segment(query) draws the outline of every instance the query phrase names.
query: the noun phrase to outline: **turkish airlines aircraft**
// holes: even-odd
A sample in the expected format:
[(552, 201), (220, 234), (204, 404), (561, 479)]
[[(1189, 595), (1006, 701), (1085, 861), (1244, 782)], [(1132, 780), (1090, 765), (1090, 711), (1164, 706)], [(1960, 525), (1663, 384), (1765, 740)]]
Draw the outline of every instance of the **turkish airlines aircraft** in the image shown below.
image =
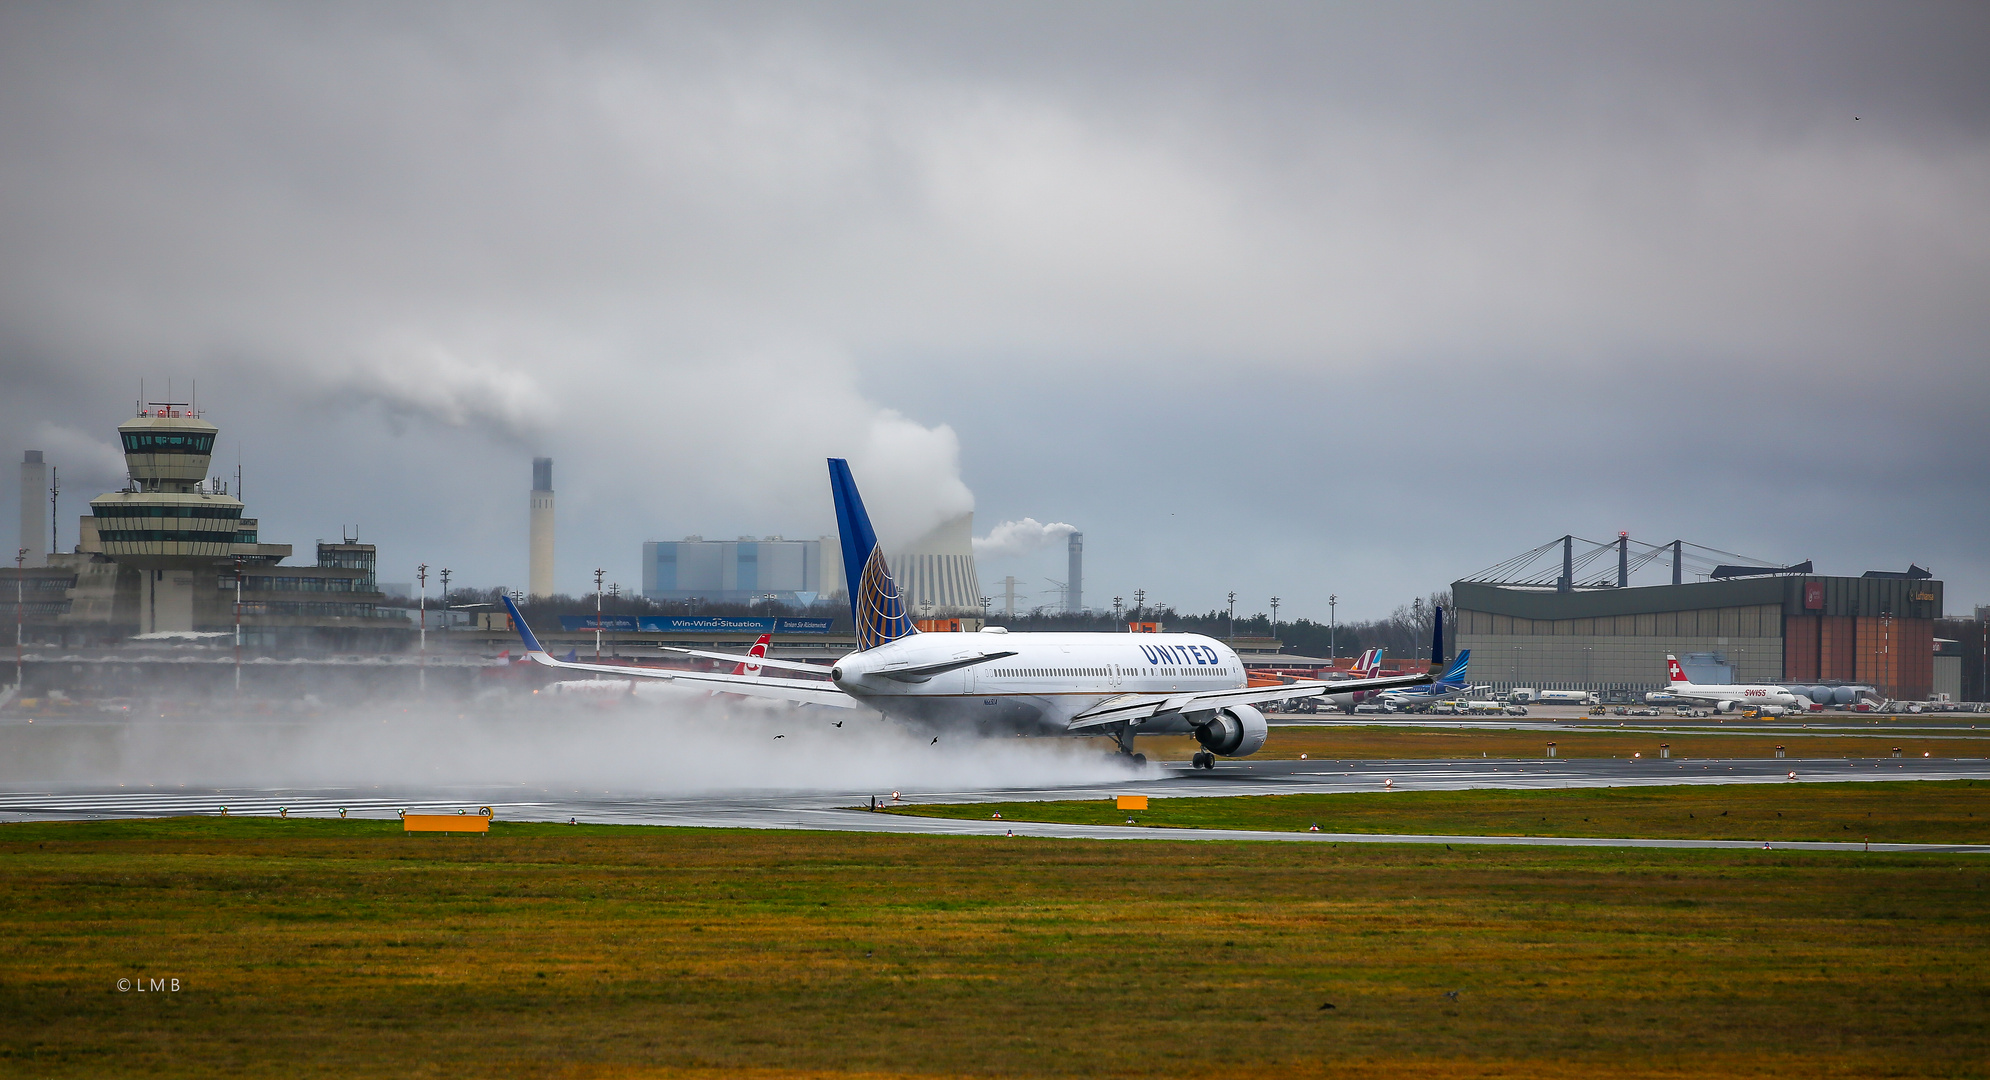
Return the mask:
[[(720, 690), (701, 691), (668, 683), (646, 684), (639, 680), (627, 677), (633, 669), (628, 667), (615, 667), (616, 674), (626, 677), (606, 679), (563, 680), (544, 687), (543, 693), (574, 697), (587, 701), (611, 705), (631, 697), (667, 697), (701, 693), (712, 694), (725, 692)], [(733, 666), (732, 674), (736, 676), (758, 676), (761, 670), (759, 661), (764, 658), (771, 643), (771, 634), (761, 634), (750, 648), (746, 658)]]
[(1677, 700), (1688, 700), (1711, 704), (1717, 712), (1728, 712), (1740, 707), (1758, 707), (1771, 714), (1779, 713), (1785, 709), (1807, 705), (1808, 700), (1779, 685), (1731, 685), (1697, 684), (1689, 681), (1675, 655), (1668, 654), (1669, 693)]
[[(504, 600), (532, 661), (546, 666), (675, 681), (684, 685), (842, 708), (871, 708), (887, 717), (936, 730), (1045, 736), (1111, 736), (1135, 763), (1134, 738), (1140, 734), (1192, 734), (1204, 748), (1193, 758), (1196, 768), (1213, 768), (1217, 756), (1246, 757), (1263, 746), (1269, 730), (1258, 703), (1430, 683), (1426, 674), (1325, 683), (1310, 680), (1269, 687), (1250, 687), (1237, 653), (1216, 639), (1194, 634), (1013, 633), (996, 626), (972, 633), (919, 632), (906, 612), (845, 459), (828, 460), (858, 647), (830, 667), (764, 657), (760, 666), (828, 680), (599, 666), (558, 660), (546, 654), (508, 596)], [(694, 650), (671, 650), (701, 657), (739, 662), (738, 655)]]

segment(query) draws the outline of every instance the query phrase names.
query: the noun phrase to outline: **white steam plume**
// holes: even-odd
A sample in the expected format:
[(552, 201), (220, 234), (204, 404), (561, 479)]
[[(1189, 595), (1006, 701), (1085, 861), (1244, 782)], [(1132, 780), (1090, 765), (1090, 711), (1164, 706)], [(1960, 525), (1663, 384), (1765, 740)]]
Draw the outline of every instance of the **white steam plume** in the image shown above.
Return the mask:
[(1077, 530), (1075, 526), (1063, 522), (1042, 523), (1030, 517), (1007, 521), (994, 526), (986, 537), (978, 537), (973, 540), (974, 553), (978, 558), (1015, 557), (1027, 554), (1064, 539)]

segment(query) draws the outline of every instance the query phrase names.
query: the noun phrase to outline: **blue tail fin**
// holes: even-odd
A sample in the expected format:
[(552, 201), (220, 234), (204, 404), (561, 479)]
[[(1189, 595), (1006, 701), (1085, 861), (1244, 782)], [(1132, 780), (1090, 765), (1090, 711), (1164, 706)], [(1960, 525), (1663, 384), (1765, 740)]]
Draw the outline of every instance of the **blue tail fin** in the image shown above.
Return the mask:
[(527, 652), (540, 652), (544, 650), (522, 616), (513, 600), (508, 596), (500, 597), (512, 621), (514, 627), (520, 634)]
[(1444, 658), (1444, 609), (1440, 606), (1434, 606), (1433, 638), (1431, 656), (1431, 662), (1433, 666), (1442, 663)]
[(1447, 669), (1440, 681), (1447, 684), (1463, 684), (1467, 678), (1470, 650), (1466, 649), (1460, 652), (1451, 666)]
[(844, 567), (859, 652), (917, 633), (891, 575), (846, 460), (831, 458), (828, 463), (841, 544)]

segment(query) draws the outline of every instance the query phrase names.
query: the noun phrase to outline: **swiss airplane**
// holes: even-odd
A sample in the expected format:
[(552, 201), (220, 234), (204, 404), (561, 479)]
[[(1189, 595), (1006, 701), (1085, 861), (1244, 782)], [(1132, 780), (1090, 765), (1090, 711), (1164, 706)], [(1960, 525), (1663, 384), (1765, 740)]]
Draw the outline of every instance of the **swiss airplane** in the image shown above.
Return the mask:
[[(1433, 676), (1422, 674), (1333, 682), (1308, 680), (1267, 687), (1250, 687), (1241, 660), (1227, 644), (1197, 634), (1013, 633), (995, 626), (976, 632), (918, 632), (906, 610), (845, 459), (829, 459), (829, 470), (858, 648), (829, 666), (763, 657), (759, 666), (817, 679), (619, 667), (562, 661), (547, 655), (509, 597), (503, 598), (533, 662), (552, 667), (675, 681), (684, 685), (842, 708), (870, 708), (893, 720), (919, 724), (931, 730), (1040, 736), (1111, 736), (1134, 763), (1145, 763), (1133, 747), (1136, 734), (1192, 734), (1204, 748), (1193, 756), (1196, 769), (1214, 768), (1216, 757), (1246, 757), (1264, 746), (1269, 729), (1257, 703), (1428, 684)], [(672, 649), (692, 656), (744, 662), (737, 654)]]
[(1667, 654), (1669, 685), (1668, 690), (1675, 700), (1696, 701), (1712, 705), (1716, 712), (1728, 712), (1740, 707), (1757, 707), (1773, 715), (1786, 709), (1807, 706), (1808, 700), (1782, 686), (1758, 684), (1742, 685), (1695, 684), (1689, 680), (1674, 654)]

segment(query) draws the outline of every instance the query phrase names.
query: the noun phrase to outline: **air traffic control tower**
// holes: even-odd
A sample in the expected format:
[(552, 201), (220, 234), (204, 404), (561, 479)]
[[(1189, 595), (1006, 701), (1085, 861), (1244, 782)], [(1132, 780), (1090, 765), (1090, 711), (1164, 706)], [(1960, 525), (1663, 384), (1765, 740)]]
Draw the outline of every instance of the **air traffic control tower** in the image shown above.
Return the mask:
[(235, 545), (242, 523), (243, 503), (205, 483), (217, 428), (184, 403), (149, 403), (119, 428), (131, 484), (125, 490), (101, 495), (91, 501), (96, 537), (102, 553), (120, 564), (140, 570), (139, 632), (192, 631), (195, 623), (195, 582), (203, 570), (211, 592), (214, 563), (237, 553)]

